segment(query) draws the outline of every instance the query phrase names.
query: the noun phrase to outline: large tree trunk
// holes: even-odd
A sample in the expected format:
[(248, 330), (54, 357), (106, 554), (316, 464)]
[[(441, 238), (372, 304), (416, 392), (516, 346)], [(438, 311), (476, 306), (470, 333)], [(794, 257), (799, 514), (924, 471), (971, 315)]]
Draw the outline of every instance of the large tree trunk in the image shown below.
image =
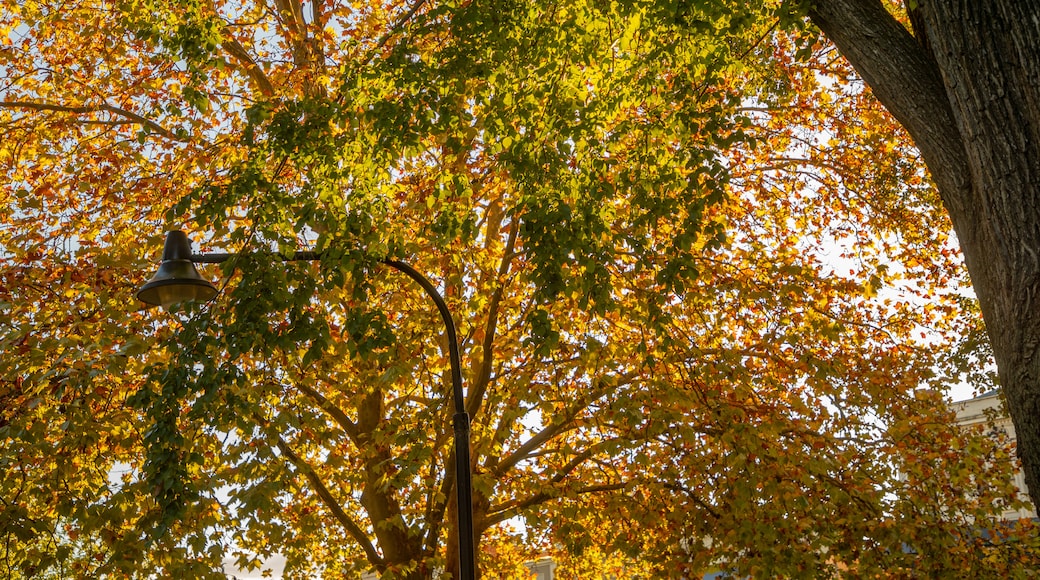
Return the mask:
[(957, 233), (990, 336), (1001, 384), (1018, 438), (1018, 448), (1033, 504), (1040, 506), (1040, 34), (1040, 2), (1017, 0), (918, 0), (913, 20), (920, 43), (887, 12), (879, 0), (818, 0), (809, 15), (858, 70), (878, 98), (910, 132), (932, 174)]

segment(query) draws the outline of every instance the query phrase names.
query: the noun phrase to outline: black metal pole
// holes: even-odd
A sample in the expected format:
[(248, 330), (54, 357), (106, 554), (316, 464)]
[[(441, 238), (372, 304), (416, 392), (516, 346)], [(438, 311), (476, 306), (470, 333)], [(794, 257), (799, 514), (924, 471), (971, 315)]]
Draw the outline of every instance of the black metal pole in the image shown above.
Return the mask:
[[(417, 282), (434, 302), (443, 320), (448, 341), (454, 410), (453, 422), (454, 436), (459, 557), (459, 580), (475, 580), (475, 540), (472, 505), (472, 482), (470, 448), (471, 439), (470, 428), (470, 418), (465, 408), (460, 357), (460, 351), (455, 323), (444, 299), (428, 279), (406, 263), (385, 258), (382, 263), (403, 273)], [(197, 263), (221, 263), (231, 258), (234, 254), (214, 253), (210, 254), (191, 254), (191, 261)], [(303, 251), (282, 257), (288, 261), (311, 261), (320, 259), (320, 253)]]
[(462, 580), (475, 580), (475, 571), (474, 530), (472, 504), (472, 484), (470, 458), (470, 419), (465, 407), (458, 339), (454, 321), (446, 304), (442, 297), (430, 281), (410, 266), (400, 261), (386, 259), (381, 262), (407, 275), (417, 282), (427, 293), (435, 303), (445, 324), (448, 341), (454, 404), (454, 415), (453, 419), (455, 455), (459, 557), (459, 575)]

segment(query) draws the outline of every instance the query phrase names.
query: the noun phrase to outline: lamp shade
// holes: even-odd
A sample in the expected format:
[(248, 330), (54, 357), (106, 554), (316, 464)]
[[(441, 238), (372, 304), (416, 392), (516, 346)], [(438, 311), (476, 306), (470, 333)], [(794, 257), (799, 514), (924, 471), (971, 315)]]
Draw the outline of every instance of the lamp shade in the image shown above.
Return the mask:
[(168, 232), (164, 245), (162, 260), (158, 272), (136, 292), (138, 299), (152, 306), (160, 305), (167, 309), (176, 304), (188, 301), (205, 301), (214, 297), (217, 292), (216, 287), (200, 275), (191, 259), (191, 243), (184, 232), (175, 230)]

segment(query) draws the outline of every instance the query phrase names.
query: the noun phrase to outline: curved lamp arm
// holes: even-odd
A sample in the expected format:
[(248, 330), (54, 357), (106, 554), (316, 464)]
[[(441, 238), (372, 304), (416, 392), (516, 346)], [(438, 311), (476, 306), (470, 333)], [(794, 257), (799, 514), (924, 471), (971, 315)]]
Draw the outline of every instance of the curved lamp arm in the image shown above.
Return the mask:
[(470, 417), (465, 410), (465, 406), (459, 348), (455, 323), (442, 296), (428, 279), (410, 266), (397, 260), (384, 259), (380, 262), (408, 275), (423, 288), (436, 305), (444, 322), (448, 341), (455, 413), (453, 417), (457, 499), (458, 539), (460, 555), (460, 579), (473, 580), (475, 576), (475, 545), (472, 503), (472, 477), (470, 463)]
[[(472, 478), (470, 460), (470, 418), (465, 409), (459, 346), (455, 322), (443, 298), (434, 285), (424, 276), (405, 262), (383, 258), (382, 263), (403, 273), (418, 283), (434, 302), (443, 320), (448, 341), (454, 406), (453, 420), (456, 478), (458, 532), (460, 580), (475, 580), (475, 542), (472, 503)], [(216, 288), (199, 274), (194, 263), (223, 263), (236, 254), (217, 253), (209, 254), (191, 254), (189, 239), (182, 231), (168, 232), (164, 246), (163, 257), (159, 270), (137, 293), (138, 299), (152, 306), (161, 305), (165, 308), (184, 301), (206, 301), (217, 295)], [(284, 261), (311, 261), (320, 259), (322, 254), (315, 252), (297, 252), (290, 256), (284, 256)]]

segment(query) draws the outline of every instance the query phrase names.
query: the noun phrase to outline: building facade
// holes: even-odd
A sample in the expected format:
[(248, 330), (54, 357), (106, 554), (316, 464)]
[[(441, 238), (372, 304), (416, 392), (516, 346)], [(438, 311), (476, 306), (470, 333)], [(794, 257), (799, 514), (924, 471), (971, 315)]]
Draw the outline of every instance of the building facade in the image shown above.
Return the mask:
[[(1010, 418), (1004, 411), (999, 391), (993, 390), (972, 399), (953, 403), (953, 409), (956, 413), (957, 424), (966, 427), (971, 427), (980, 425), (986, 428), (991, 415), (994, 419), (994, 427), (1004, 433), (1013, 441), (1015, 440), (1015, 430)], [(1037, 518), (1037, 512), (1034, 505), (1031, 509), (1005, 510), (1001, 517), (1005, 520), (1016, 520), (1022, 518)], [(1015, 476), (1015, 483), (1020, 492), (1020, 498), (1029, 503), (1029, 499), (1023, 471), (1019, 470)]]

